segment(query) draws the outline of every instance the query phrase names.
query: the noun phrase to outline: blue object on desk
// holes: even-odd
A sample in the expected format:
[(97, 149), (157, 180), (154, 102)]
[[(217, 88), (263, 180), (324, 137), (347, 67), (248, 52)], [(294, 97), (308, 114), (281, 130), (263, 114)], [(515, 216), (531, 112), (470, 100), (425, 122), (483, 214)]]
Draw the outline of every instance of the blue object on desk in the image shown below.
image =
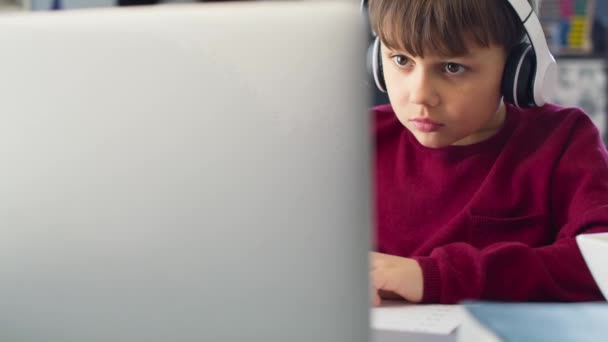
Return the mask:
[(62, 0), (53, 0), (51, 6), (51, 10), (59, 10), (63, 9), (63, 5)]
[(604, 302), (569, 303), (508, 303), (486, 302), (464, 302), (464, 307), (472, 317), (485, 328), (494, 334), (502, 341), (549, 341), (553, 342), (572, 341), (580, 342), (587, 341), (605, 341), (608, 334), (608, 303)]

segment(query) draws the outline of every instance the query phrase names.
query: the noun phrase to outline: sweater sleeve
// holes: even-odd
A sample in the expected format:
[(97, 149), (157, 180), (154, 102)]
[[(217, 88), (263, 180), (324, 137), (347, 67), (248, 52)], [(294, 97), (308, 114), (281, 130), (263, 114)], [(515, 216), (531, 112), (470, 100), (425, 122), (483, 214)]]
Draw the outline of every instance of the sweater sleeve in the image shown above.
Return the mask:
[(575, 240), (576, 235), (584, 233), (608, 232), (608, 157), (605, 148), (593, 123), (585, 116), (580, 116), (572, 127), (568, 141), (554, 169), (551, 185), (551, 215), (557, 231), (556, 237), (547, 245), (534, 248), (520, 242), (499, 242), (480, 249), (465, 243), (454, 243), (435, 248), (429, 256), (415, 257), (422, 269), (424, 278), (423, 302), (456, 303), (465, 299), (486, 299), (510, 301), (584, 301), (599, 300), (603, 298), (586, 265)]

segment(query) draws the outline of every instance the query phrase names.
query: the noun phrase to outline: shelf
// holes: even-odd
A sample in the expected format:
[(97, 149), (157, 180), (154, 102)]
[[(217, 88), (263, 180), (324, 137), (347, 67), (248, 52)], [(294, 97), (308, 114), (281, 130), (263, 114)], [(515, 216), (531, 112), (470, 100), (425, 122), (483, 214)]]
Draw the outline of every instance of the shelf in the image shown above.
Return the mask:
[(0, 0), (0, 13), (13, 12), (23, 11), (24, 8), (14, 0)]

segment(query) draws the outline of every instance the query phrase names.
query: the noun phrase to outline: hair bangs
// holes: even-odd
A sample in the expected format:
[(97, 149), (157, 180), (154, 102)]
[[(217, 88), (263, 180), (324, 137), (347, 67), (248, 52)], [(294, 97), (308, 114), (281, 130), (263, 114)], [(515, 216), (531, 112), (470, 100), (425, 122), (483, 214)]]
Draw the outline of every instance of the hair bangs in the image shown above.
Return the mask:
[(487, 47), (493, 44), (502, 44), (509, 50), (516, 42), (521, 40), (523, 33), (522, 29), (517, 26), (518, 21), (508, 3), (503, 0), (370, 0), (370, 17), (372, 28), (377, 35), (388, 48), (405, 52), (414, 56), (423, 57), (427, 54), (442, 56), (462, 56), (467, 54), (470, 48), (467, 44), (473, 43), (481, 47)]

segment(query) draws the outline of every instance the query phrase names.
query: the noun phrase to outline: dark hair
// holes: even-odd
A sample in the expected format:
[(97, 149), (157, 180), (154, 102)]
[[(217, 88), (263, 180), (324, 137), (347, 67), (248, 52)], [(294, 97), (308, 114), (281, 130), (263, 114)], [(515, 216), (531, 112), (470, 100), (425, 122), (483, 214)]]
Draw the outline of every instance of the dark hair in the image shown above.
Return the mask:
[(369, 9), (371, 25), (373, 29), (385, 45), (392, 49), (400, 49), (413, 55), (424, 57), (425, 53), (435, 54), (441, 56), (463, 56), (469, 51), (465, 39), (473, 39), (479, 46), (488, 47), (492, 44), (503, 46), (508, 51), (525, 38), (525, 31), (523, 25), (507, 0), (369, 0)]

